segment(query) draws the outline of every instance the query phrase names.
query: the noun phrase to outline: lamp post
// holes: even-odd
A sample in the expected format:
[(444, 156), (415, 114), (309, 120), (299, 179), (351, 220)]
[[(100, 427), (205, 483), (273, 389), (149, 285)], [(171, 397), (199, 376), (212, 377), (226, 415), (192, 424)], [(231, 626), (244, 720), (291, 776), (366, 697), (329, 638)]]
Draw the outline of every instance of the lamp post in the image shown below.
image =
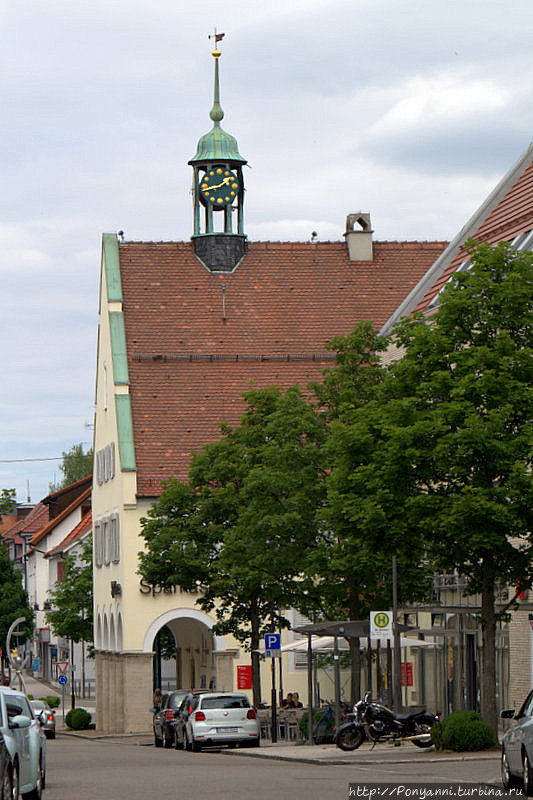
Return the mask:
[(394, 652), (394, 669), (393, 692), (393, 703), (395, 711), (397, 714), (402, 712), (401, 679), (401, 663), (400, 636), (398, 626), (397, 591), (397, 571), (396, 556), (392, 555), (392, 577), (393, 599), (393, 630)]

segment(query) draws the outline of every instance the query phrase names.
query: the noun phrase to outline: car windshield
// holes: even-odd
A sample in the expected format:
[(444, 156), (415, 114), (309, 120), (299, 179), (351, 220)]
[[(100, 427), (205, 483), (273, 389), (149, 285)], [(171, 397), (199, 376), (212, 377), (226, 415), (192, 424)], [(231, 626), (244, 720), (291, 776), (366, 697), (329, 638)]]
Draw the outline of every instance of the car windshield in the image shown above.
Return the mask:
[(219, 709), (242, 708), (249, 708), (250, 704), (247, 697), (243, 696), (221, 696), (217, 697), (203, 697), (201, 707), (204, 709)]
[(47, 708), (47, 705), (42, 701), (33, 701), (32, 699), (31, 704), (32, 708), (41, 710)]
[(169, 707), (175, 709), (179, 708), (183, 701), (185, 697), (186, 699), (188, 692), (181, 693), (172, 695), (169, 701)]

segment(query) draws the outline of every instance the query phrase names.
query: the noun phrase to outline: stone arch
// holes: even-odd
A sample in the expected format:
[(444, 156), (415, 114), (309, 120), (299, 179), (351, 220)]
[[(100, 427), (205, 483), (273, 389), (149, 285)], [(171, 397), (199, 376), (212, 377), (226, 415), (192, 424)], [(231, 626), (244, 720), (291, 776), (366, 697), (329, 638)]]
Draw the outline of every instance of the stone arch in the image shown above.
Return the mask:
[(104, 612), (103, 619), (103, 625), (102, 648), (104, 650), (109, 650), (109, 636), (108, 621), (107, 614), (108, 613)]
[(102, 625), (100, 611), (97, 614), (96, 634), (95, 641), (95, 645), (96, 649), (101, 649), (102, 645)]
[(112, 611), (110, 617), (109, 640), (109, 649), (115, 652), (116, 648), (115, 624), (115, 623)]
[[(160, 629), (169, 623), (181, 619), (193, 620), (201, 623), (211, 630), (215, 623), (214, 619), (205, 613), (197, 609), (185, 608), (177, 608), (166, 612), (155, 619), (148, 628), (145, 635), (143, 645), (143, 652), (148, 653), (152, 653), (153, 642), (156, 635)], [(224, 636), (214, 636), (215, 650), (226, 650), (226, 645)]]
[(118, 611), (117, 622), (116, 647), (118, 651), (123, 651), (123, 623), (121, 611)]

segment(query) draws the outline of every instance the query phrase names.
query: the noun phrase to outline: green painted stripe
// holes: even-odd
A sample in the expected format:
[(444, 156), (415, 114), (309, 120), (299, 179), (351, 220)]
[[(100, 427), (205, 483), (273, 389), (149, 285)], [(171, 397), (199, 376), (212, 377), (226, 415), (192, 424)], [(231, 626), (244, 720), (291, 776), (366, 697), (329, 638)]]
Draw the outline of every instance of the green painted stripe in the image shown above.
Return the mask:
[(131, 405), (131, 399), (129, 395), (121, 395), (115, 394), (115, 401), (118, 436), (118, 445), (121, 471), (136, 471), (136, 466), (134, 442)]
[(122, 312), (109, 311), (109, 318), (111, 345), (113, 368), (113, 377), (115, 385), (129, 385), (129, 378), (124, 317)]
[(102, 239), (106, 277), (107, 293), (107, 298), (108, 302), (122, 302), (122, 294), (118, 242), (116, 234), (105, 234), (104, 232)]

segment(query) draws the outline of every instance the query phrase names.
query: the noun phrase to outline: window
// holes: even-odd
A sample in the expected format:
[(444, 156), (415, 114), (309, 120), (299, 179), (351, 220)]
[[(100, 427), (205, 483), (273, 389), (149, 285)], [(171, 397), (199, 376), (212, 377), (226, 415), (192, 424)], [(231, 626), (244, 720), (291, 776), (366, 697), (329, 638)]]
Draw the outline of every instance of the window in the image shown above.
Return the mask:
[(201, 708), (206, 710), (209, 709), (219, 709), (242, 708), (249, 708), (250, 704), (248, 698), (244, 696), (234, 697), (236, 696), (208, 697), (203, 696), (202, 701)]

